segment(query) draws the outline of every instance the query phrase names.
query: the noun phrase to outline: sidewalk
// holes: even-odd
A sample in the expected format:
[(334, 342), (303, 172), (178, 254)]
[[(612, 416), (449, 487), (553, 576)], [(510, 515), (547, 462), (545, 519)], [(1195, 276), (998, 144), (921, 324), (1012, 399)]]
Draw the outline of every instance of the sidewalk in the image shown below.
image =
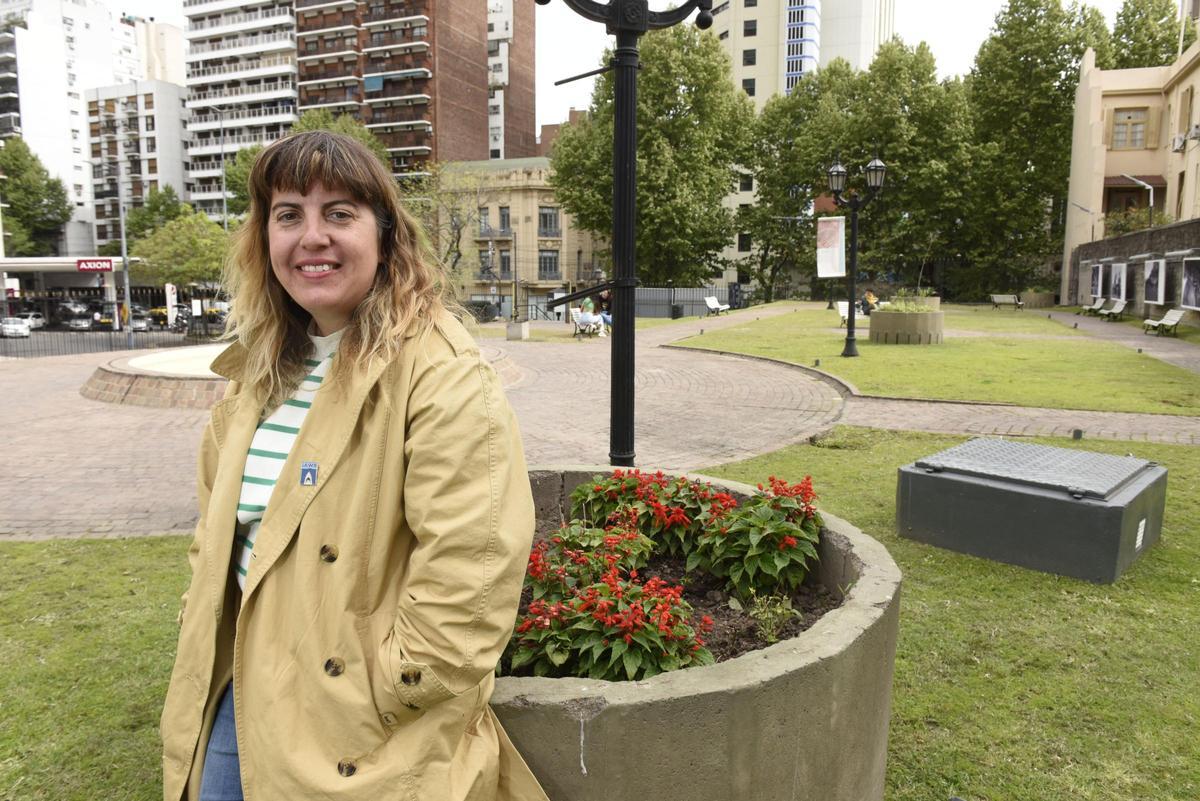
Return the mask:
[[(1134, 349), (1142, 348), (1143, 353), (1200, 375), (1200, 346), (1169, 336), (1147, 335), (1142, 330), (1120, 322), (1109, 322), (1094, 316), (1076, 315), (1070, 312), (1048, 311), (1048, 316), (1070, 328), (1074, 324), (1089, 335)], [(1042, 310), (1030, 310), (1026, 313), (1036, 314)]]

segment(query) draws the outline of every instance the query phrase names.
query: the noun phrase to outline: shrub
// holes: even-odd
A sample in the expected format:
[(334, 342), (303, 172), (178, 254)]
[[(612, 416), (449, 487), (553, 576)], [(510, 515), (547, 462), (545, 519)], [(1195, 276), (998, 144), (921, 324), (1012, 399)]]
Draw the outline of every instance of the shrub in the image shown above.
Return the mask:
[[(528, 665), (535, 676), (580, 676), (609, 680), (635, 680), (687, 666), (709, 664), (714, 661), (703, 640), (713, 621), (706, 617), (694, 622), (692, 607), (682, 599), (683, 588), (653, 577), (642, 583), (634, 566), (648, 551), (643, 544), (644, 536), (635, 530), (612, 527), (591, 552), (572, 548), (565, 536), (538, 543), (531, 554), (526, 582), (531, 589), (532, 599), (518, 620), (509, 650), (511, 671)], [(576, 540), (592, 540), (596, 529), (568, 526)]]
[(699, 537), (697, 548), (687, 559), (687, 570), (699, 568), (710, 574), (727, 579), (727, 588), (737, 597), (748, 600), (754, 592), (794, 591), (807, 575), (809, 561), (817, 558), (816, 546), (821, 522), (813, 503), (816, 499), (809, 476), (795, 486), (771, 475), (768, 490), (759, 485), (760, 492), (730, 514), (721, 525), (707, 528)]
[(638, 528), (663, 546), (669, 554), (686, 555), (692, 551), (697, 537), (704, 527), (722, 519), (729, 510), (736, 507), (736, 502), (729, 494), (716, 491), (710, 484), (665, 476), (661, 471), (651, 474), (636, 469), (628, 471), (617, 469), (608, 477), (595, 476), (591, 483), (583, 483), (571, 494), (571, 515), (596, 525), (604, 525), (617, 511), (628, 508), (636, 511)]
[(739, 611), (744, 611), (755, 621), (759, 638), (768, 645), (778, 641), (780, 631), (798, 613), (793, 609), (791, 597), (783, 595), (766, 595), (760, 596), (752, 592), (748, 610), (735, 598), (730, 598), (728, 606)]
[(479, 300), (468, 300), (462, 302), (462, 306), (480, 323), (485, 323), (493, 321), (498, 318), (497, 305), (489, 301)]

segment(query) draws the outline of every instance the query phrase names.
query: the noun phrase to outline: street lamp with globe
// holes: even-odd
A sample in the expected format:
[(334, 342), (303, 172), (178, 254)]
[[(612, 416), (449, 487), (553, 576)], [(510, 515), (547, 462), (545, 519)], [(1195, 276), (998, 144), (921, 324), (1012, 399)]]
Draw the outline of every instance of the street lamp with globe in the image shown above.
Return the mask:
[(841, 164), (840, 159), (835, 156), (834, 163), (827, 172), (828, 185), (836, 204), (841, 207), (849, 208), (851, 213), (848, 299), (847, 332), (842, 357), (855, 357), (859, 355), (856, 344), (855, 329), (857, 261), (858, 212), (876, 196), (883, 186), (886, 174), (886, 165), (877, 157), (871, 160), (864, 169), (867, 186), (865, 195), (852, 191), (845, 197), (848, 175), (846, 168)]

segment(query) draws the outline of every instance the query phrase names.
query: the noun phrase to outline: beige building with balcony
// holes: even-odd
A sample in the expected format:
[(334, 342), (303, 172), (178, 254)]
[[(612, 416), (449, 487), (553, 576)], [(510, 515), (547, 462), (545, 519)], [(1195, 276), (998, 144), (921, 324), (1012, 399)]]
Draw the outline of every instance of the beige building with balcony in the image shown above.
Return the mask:
[(515, 293), (518, 315), (523, 319), (556, 319), (554, 311), (546, 313), (546, 303), (553, 298), (605, 279), (608, 243), (575, 226), (572, 218), (559, 206), (549, 182), (551, 168), (547, 157), (457, 162), (450, 168), (480, 175), (475, 224), (470, 228), (471, 248), (463, 247), (472, 264), (461, 272), (463, 298), (498, 303), (502, 317), (511, 317)]

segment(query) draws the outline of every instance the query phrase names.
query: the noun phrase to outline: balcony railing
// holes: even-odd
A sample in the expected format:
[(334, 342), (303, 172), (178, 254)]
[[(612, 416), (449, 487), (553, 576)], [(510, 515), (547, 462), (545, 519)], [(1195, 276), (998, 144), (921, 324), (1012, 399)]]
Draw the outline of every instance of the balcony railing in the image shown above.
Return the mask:
[(553, 227), (544, 227), (539, 225), (538, 232), (538, 237), (552, 238), (561, 237), (561, 227), (557, 226)]
[(428, 20), (426, 2), (402, 2), (398, 0), (394, 0), (382, 8), (376, 8), (370, 10), (361, 17), (364, 24), (406, 20), (416, 20), (422, 17)]
[(314, 16), (299, 15), (297, 26), (297, 33), (301, 36), (311, 35), (328, 29), (355, 26), (355, 14), (352, 10), (341, 12), (329, 12)]
[(309, 47), (312, 42), (306, 42), (304, 47), (297, 49), (298, 60), (303, 61), (322, 56), (336, 53), (353, 52), (357, 53), (357, 37), (350, 36), (337, 39), (331, 42), (328, 38), (321, 38), (315, 48)]
[(481, 239), (508, 238), (512, 238), (513, 234), (512, 229), (507, 227), (503, 228), (480, 224), (479, 232), (476, 238)]
[(253, 85), (210, 90), (202, 92), (190, 92), (187, 98), (189, 102), (194, 101), (215, 100), (226, 99), (245, 95), (286, 91), (295, 91), (295, 84), (290, 80), (285, 80)]
[(431, 58), (427, 52), (412, 52), (394, 53), (389, 56), (376, 55), (367, 59), (364, 65), (364, 74), (384, 74), (409, 71), (422, 70), (428, 72), (431, 64)]
[(188, 50), (188, 56), (192, 56), (223, 51), (245, 47), (266, 45), (277, 42), (293, 43), (294, 37), (291, 32), (279, 33), (242, 37), (232, 40), (223, 41), (218, 43), (191, 45)]
[(402, 106), (398, 107), (375, 108), (366, 123), (368, 127), (379, 125), (429, 124), (427, 117), (427, 109), (410, 106)]
[(213, 20), (200, 20), (188, 24), (188, 31), (197, 31), (218, 28), (240, 24), (245, 22), (264, 21), (279, 17), (293, 17), (292, 9), (287, 7), (278, 7), (259, 11), (242, 13)]
[(258, 134), (247, 134), (221, 137), (217, 136), (204, 139), (197, 139), (190, 142), (189, 153), (206, 148), (212, 148), (225, 149), (232, 145), (244, 146), (258, 144), (267, 144), (280, 138), (285, 134), (277, 132)]
[(561, 270), (556, 268), (552, 270), (539, 267), (537, 281), (561, 281)]
[(218, 67), (210, 67), (199, 69), (190, 70), (186, 73), (188, 79), (226, 75), (254, 70), (277, 67), (290, 66), (294, 68), (295, 64), (293, 56), (289, 56), (264, 59), (256, 59)]
[(358, 86), (327, 89), (302, 88), (300, 95), (300, 107), (305, 108), (320, 106), (329, 106), (362, 103)]
[(355, 0), (341, 0), (341, 3), (334, 0), (296, 0), (295, 6), (298, 11), (315, 7), (328, 6), (352, 6), (356, 5)]
[(319, 81), (331, 81), (341, 79), (358, 81), (362, 79), (358, 72), (358, 66), (356, 61), (347, 61), (335, 66), (324, 69), (316, 69), (312, 67), (303, 68), (298, 76), (298, 83), (303, 84)]
[(385, 147), (390, 149), (431, 147), (432, 137), (430, 131), (396, 131), (394, 132), (377, 132), (377, 136)]
[(200, 114), (192, 116), (188, 122), (189, 126), (212, 123), (220, 125), (223, 117), (226, 126), (233, 121), (277, 116), (290, 114), (295, 115), (295, 108), (289, 105), (230, 112), (223, 115), (217, 114)]

